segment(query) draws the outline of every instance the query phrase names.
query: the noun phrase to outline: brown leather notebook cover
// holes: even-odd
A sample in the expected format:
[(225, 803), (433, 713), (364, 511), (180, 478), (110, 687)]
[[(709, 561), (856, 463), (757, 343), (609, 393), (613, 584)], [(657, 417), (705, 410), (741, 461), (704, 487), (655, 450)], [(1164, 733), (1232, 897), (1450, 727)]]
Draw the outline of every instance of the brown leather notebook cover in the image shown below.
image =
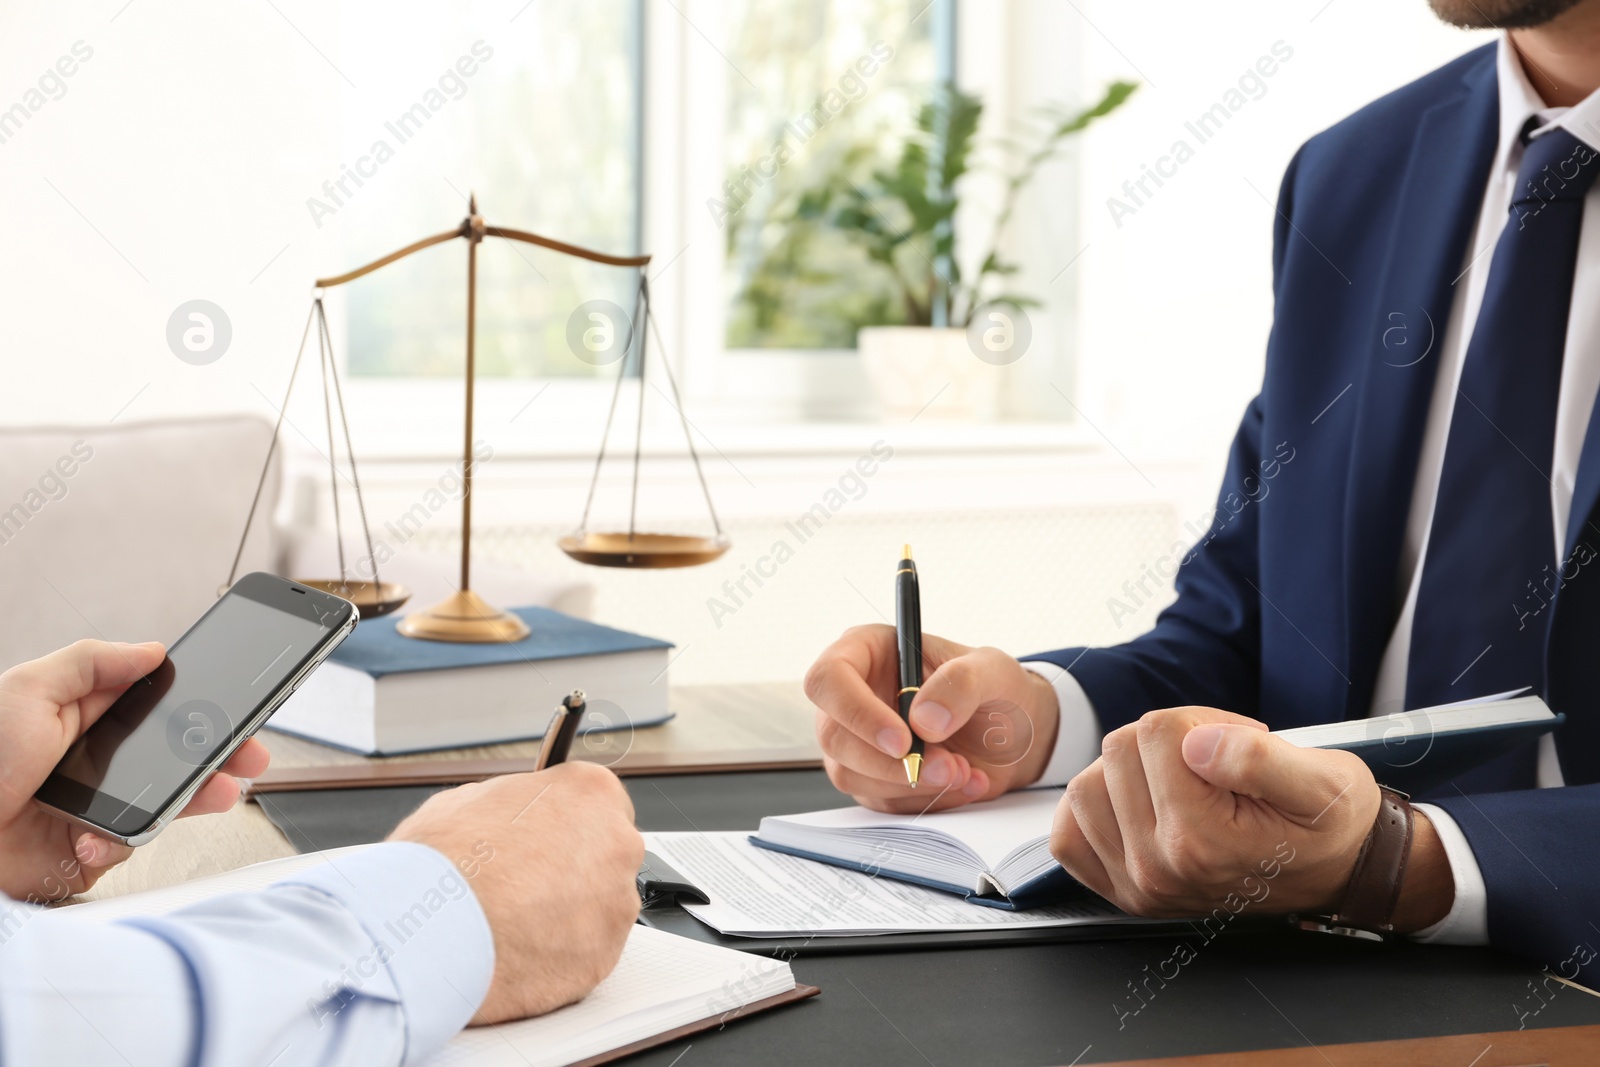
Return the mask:
[[(309, 790), (439, 784), (455, 785), (533, 769), (534, 757), (509, 758), (439, 759), (394, 762), (372, 759), (332, 765), (272, 768), (251, 782), (250, 791), (263, 793)], [(699, 752), (631, 753), (609, 765), (620, 777), (762, 770), (796, 770), (821, 768), (822, 764), (814, 746)]]
[(818, 995), (821, 989), (814, 986), (799, 984), (793, 990), (746, 1005), (732, 1012), (716, 1014), (575, 1063), (568, 1067), (590, 1067), (611, 1062), (644, 1050), (672, 1043), (691, 1035), (718, 1028), (729, 1022)]
[(1439, 1037), (1303, 1047), (1116, 1062), (1105, 1067), (1308, 1067), (1390, 1067), (1402, 1064), (1412, 1067), (1565, 1067), (1600, 1063), (1600, 1025), (1582, 1026), (1452, 1035)]

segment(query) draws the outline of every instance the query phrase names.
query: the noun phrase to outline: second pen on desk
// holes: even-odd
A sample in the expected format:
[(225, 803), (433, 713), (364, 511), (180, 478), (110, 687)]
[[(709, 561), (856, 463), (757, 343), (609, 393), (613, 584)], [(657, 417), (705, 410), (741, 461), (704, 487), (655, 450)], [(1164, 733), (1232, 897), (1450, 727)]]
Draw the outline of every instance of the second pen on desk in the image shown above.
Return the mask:
[[(900, 688), (897, 697), (897, 712), (910, 729), (909, 713), (911, 705), (922, 683), (922, 639), (918, 577), (910, 546), (906, 545), (896, 573), (896, 625)], [(914, 787), (918, 786), (924, 751), (924, 743), (913, 728), (910, 750), (902, 759), (909, 784)]]

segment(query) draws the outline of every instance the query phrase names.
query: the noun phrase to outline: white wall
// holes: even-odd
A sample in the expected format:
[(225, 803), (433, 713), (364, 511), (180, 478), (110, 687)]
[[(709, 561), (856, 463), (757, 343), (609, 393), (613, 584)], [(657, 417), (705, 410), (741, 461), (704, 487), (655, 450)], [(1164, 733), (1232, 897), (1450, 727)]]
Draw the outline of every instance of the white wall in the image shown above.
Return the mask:
[[(330, 228), (314, 229), (303, 204), (336, 166), (337, 121), (323, 106), (338, 74), (267, 4), (143, 3), (103, 0), (84, 4), (7, 4), (0, 12), (0, 109), (11, 107), (78, 40), (94, 50), (57, 99), (49, 101), (0, 147), (0, 371), (0, 421), (10, 424), (61, 421), (92, 423), (176, 413), (239, 410), (271, 411), (251, 383), (272, 394), (280, 393), (308, 300), (309, 279), (329, 265)], [(176, 305), (193, 298), (210, 299), (225, 308), (234, 326), (231, 348), (217, 364), (193, 367), (176, 359), (165, 343), (165, 323)], [(335, 47), (334, 26), (309, 3), (286, 0), (278, 5), (327, 50)]]
[[(1363, 104), (1491, 38), (1446, 27), (1435, 19), (1424, 0), (1242, 0), (1222, 5), (1174, 2), (1146, 4), (1094, 0), (1076, 3), (1090, 27), (1082, 42), (1085, 75), (1091, 84), (1126, 76), (1145, 83), (1121, 114), (1090, 133), (1085, 150), (1082, 206), (1084, 255), (1075, 267), (1082, 285), (1078, 404), (1121, 448), (1136, 457), (1205, 455), (1220, 475), (1225, 450), (1246, 403), (1259, 387), (1271, 310), (1270, 248), (1275, 198), (1284, 168), (1301, 142)], [(1183, 126), (1213, 104), (1279, 40), (1294, 51), (1267, 82), (1265, 96), (1247, 102), (1220, 133), (1201, 146)], [(1195, 155), (1133, 215), (1114, 224), (1106, 201), (1181, 138), (1195, 146)]]
[[(91, 421), (120, 417), (269, 407), (257, 390), (276, 397), (304, 314), (309, 279), (338, 259), (337, 218), (316, 230), (303, 204), (337, 168), (338, 120), (327, 106), (342, 80), (301, 34), (330, 56), (338, 55), (338, 22), (310, 0), (281, 0), (282, 17), (268, 5), (104, 3), (5, 6), (0, 20), (0, 108), (21, 100), (36, 78), (82, 39), (95, 53), (0, 151), (0, 203), (7, 205), (0, 254), (0, 422)], [(1082, 411), (1129, 455), (1217, 454), (1258, 380), (1269, 315), (1270, 204), (1285, 163), (1300, 141), (1358, 105), (1467, 49), (1481, 38), (1438, 25), (1422, 0), (1251, 0), (1224, 5), (1078, 0), (1080, 14), (1051, 0), (966, 0), (966, 34), (1005, 32), (1018, 52), (1016, 70), (968, 72), (997, 96), (1058, 96), (1064, 73), (1076, 71), (1085, 94), (1115, 76), (1147, 83), (1123, 112), (1091, 133), (1083, 145), (1080, 211), (1069, 196), (1036, 195), (1028, 230), (1079, 244), (1052, 249), (1028, 242), (1030, 277), (1050, 279), (1086, 244), (1087, 252), (1055, 286), (1081, 284), (1077, 397)], [(1114, 225), (1105, 201), (1184, 134), (1183, 123), (1211, 104), (1280, 39), (1295, 52), (1248, 105), (1136, 214)], [(193, 368), (174, 359), (162, 335), (171, 309), (194, 296), (221, 303), (234, 321), (233, 348), (217, 365)], [(417, 153), (395, 161), (383, 180), (439, 184)], [(674, 18), (671, 7), (653, 4), (653, 19)], [(1060, 38), (1058, 63), (1046, 63), (1054, 38)]]
[[(752, 658), (758, 631), (746, 618), (791, 610), (785, 594), (770, 593), (732, 629), (700, 616), (697, 631), (662, 635), (698, 643), (684, 678), (791, 677), (826, 633), (871, 614), (838, 598), (839, 573), (875, 581), (871, 553), (907, 537), (953, 555), (992, 522), (1009, 524), (996, 550), (941, 602), (959, 637), (1026, 647), (1130, 636), (1132, 623), (1108, 615), (1105, 601), (1205, 512), (1238, 416), (1258, 386), (1270, 313), (1271, 204), (1285, 163), (1303, 139), (1360, 105), (1486, 39), (1439, 26), (1422, 0), (1242, 0), (1224, 5), (1096, 0), (963, 0), (964, 78), (999, 110), (1092, 93), (1116, 76), (1145, 82), (1130, 104), (1083, 139), (1076, 168), (1056, 167), (1029, 197), (1018, 228), (1026, 288), (1044, 292), (1057, 307), (1040, 343), (1074, 355), (1064, 371), (1045, 358), (1029, 363), (1028, 415), (1065, 419), (1072, 413), (1049, 381), (1069, 391), (1102, 455), (1081, 464), (1064, 444), (1060, 463), (1022, 478), (1019, 456), (1053, 438), (1042, 430), (1007, 454), (970, 455), (965, 437), (934, 426), (899, 427), (893, 440), (941, 457), (895, 468), (866, 510), (841, 524), (837, 539), (785, 573), (800, 641), (771, 662)], [(339, 22), (311, 0), (221, 6), (194, 0), (0, 6), (0, 113), (15, 103), (79, 40), (94, 53), (0, 150), (0, 424), (91, 423), (217, 411), (273, 413), (305, 315), (310, 278), (351, 263), (336, 217), (317, 230), (304, 204), (339, 167), (341, 76), (317, 50), (339, 56)], [(564, 575), (546, 534), (575, 517), (583, 485), (552, 481), (550, 454), (588, 454), (587, 436), (566, 434), (548, 419), (573, 403), (555, 391), (523, 416), (537, 385), (518, 382), (480, 396), (480, 434), (498, 449), (482, 499), (486, 555)], [(750, 432), (707, 421), (699, 423), (713, 486), (740, 538), (723, 571), (768, 536), (770, 520), (803, 511), (817, 495), (810, 481), (750, 476), (725, 455), (782, 456), (822, 479), (834, 462), (775, 425), (742, 452)], [(1278, 41), (1294, 53), (1222, 130), (1119, 227), (1106, 205)], [(185, 365), (166, 347), (165, 323), (177, 304), (200, 296), (224, 306), (233, 321), (233, 347), (211, 366)], [(655, 598), (603, 584), (601, 618), (655, 630), (685, 594), (704, 601), (720, 569), (654, 582)], [(416, 453), (430, 425), (454, 444), (460, 386), (440, 383), (396, 440), (362, 432), (371, 412), (353, 412), (358, 437), (438, 471), (447, 462)], [(1041, 622), (1007, 628), (997, 587), (1023, 579), (1008, 562), (1056, 546), (1068, 561), (1055, 585), (1028, 590)], [(459, 210), (424, 151), (402, 153), (381, 178), (439, 198), (445, 220)], [(967, 460), (1012, 478), (973, 476), (977, 484), (1013, 487), (989, 500), (952, 491), (948, 472)], [(666, 0), (650, 0), (651, 34), (691, 38)], [(523, 1), (479, 4), (491, 41)], [(1084, 515), (1103, 504), (1143, 518), (1135, 534), (1115, 516)], [(521, 456), (519, 492), (498, 489)], [(396, 501), (415, 498), (416, 480), (395, 485)], [(419, 64), (416, 85), (427, 86), (438, 64)], [(663, 181), (649, 201), (656, 210), (675, 185)], [(442, 524), (429, 538), (444, 549), (453, 534)], [(463, 45), (443, 41), (440, 61), (454, 59)], [(371, 397), (412, 397), (416, 391), (376, 389)], [(672, 226), (651, 229), (669, 248)], [(873, 427), (839, 428), (872, 439)]]

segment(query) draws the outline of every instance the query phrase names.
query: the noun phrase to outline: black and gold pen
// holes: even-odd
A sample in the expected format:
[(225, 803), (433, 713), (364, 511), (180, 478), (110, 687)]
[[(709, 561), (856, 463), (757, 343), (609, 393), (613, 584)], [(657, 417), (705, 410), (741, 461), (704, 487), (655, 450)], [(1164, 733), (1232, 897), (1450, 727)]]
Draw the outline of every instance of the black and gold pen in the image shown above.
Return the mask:
[[(896, 624), (900, 687), (897, 697), (897, 712), (910, 729), (909, 714), (911, 705), (922, 683), (922, 637), (918, 578), (910, 547), (906, 545), (896, 573)], [(924, 741), (912, 730), (911, 748), (902, 760), (909, 784), (913, 787), (918, 786), (924, 751)]]

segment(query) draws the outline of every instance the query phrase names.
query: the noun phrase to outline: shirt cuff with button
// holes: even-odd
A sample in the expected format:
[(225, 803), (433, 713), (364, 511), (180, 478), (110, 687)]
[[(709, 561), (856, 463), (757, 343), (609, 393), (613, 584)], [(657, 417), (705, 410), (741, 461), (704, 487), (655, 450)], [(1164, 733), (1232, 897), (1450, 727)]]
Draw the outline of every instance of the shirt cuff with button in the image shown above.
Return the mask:
[(390, 842), (378, 849), (359, 852), (291, 876), (276, 885), (306, 887), (326, 894), (345, 906), (373, 939), (376, 953), (405, 1012), (406, 1054), (403, 1063), (413, 1064), (439, 1048), (467, 1024), (488, 992), (495, 956), (491, 928), (466, 879), (450, 860), (431, 847), (409, 842)]

